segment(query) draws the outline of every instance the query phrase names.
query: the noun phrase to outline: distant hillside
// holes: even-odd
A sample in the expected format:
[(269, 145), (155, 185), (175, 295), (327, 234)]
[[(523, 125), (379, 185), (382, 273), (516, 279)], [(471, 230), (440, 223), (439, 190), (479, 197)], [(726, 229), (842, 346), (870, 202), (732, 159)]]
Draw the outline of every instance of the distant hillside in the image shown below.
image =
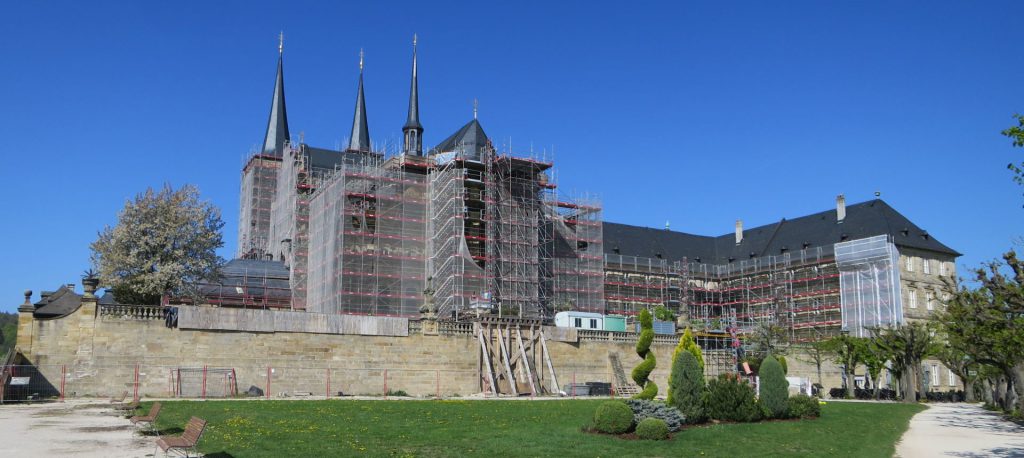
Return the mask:
[(0, 312), (0, 359), (4, 356), (10, 348), (14, 346), (16, 341), (16, 337), (18, 317), (17, 313), (12, 313)]

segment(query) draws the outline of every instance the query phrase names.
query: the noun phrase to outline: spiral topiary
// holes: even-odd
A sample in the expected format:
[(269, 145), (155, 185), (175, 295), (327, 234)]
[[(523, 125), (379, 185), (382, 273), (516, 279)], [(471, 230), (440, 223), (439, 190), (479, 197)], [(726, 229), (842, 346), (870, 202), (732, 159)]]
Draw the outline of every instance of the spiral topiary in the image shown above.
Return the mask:
[(642, 391), (632, 397), (635, 399), (654, 399), (658, 392), (658, 388), (656, 384), (648, 378), (656, 366), (656, 359), (654, 353), (650, 350), (650, 346), (653, 341), (654, 336), (652, 314), (646, 309), (640, 313), (639, 318), (641, 327), (641, 331), (635, 348), (637, 353), (644, 360), (634, 368), (631, 373), (631, 377), (638, 386), (642, 387)]

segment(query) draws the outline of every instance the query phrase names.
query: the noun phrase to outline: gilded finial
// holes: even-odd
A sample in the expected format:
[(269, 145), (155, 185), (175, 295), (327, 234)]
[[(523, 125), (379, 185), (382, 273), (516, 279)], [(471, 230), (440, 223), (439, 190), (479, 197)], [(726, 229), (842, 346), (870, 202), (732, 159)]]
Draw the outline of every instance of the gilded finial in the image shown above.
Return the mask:
[(473, 118), (477, 120), (478, 112), (478, 101), (475, 97), (473, 103)]
[(414, 48), (417, 44), (417, 35), (418, 34), (414, 33), (413, 42)]
[(282, 30), (279, 34), (279, 47), (278, 45), (279, 50), (279, 54), (283, 54), (283, 32)]
[(364, 66), (364, 52), (362, 48), (361, 47), (359, 56), (360, 56), (359, 64), (359, 68), (362, 73)]

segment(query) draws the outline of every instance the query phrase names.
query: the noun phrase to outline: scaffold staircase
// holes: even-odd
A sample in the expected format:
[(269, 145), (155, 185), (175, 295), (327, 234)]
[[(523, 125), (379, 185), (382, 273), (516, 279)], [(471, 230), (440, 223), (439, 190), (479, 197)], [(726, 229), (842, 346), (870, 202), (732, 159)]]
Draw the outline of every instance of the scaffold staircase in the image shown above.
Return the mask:
[(615, 381), (614, 389), (615, 395), (625, 397), (631, 397), (639, 393), (641, 389), (630, 379), (626, 375), (616, 352), (608, 352), (608, 357), (612, 370)]

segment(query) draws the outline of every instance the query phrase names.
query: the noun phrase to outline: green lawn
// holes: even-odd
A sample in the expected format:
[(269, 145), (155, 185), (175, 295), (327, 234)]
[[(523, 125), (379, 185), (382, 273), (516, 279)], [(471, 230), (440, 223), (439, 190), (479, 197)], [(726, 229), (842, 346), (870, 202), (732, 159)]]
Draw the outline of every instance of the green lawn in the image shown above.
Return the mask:
[(165, 401), (157, 426), (165, 433), (179, 433), (191, 414), (209, 420), (209, 427), (200, 444), (200, 450), (214, 456), (448, 456), (460, 455), (499, 456), (731, 456), (841, 456), (892, 457), (896, 441), (907, 428), (910, 417), (924, 408), (918, 405), (829, 402), (818, 420), (712, 425), (688, 429), (676, 434), (672, 440), (656, 442), (622, 439), (583, 433), (580, 426), (587, 424), (600, 401), (584, 400), (521, 401), (369, 401), (335, 400), (327, 401)]

